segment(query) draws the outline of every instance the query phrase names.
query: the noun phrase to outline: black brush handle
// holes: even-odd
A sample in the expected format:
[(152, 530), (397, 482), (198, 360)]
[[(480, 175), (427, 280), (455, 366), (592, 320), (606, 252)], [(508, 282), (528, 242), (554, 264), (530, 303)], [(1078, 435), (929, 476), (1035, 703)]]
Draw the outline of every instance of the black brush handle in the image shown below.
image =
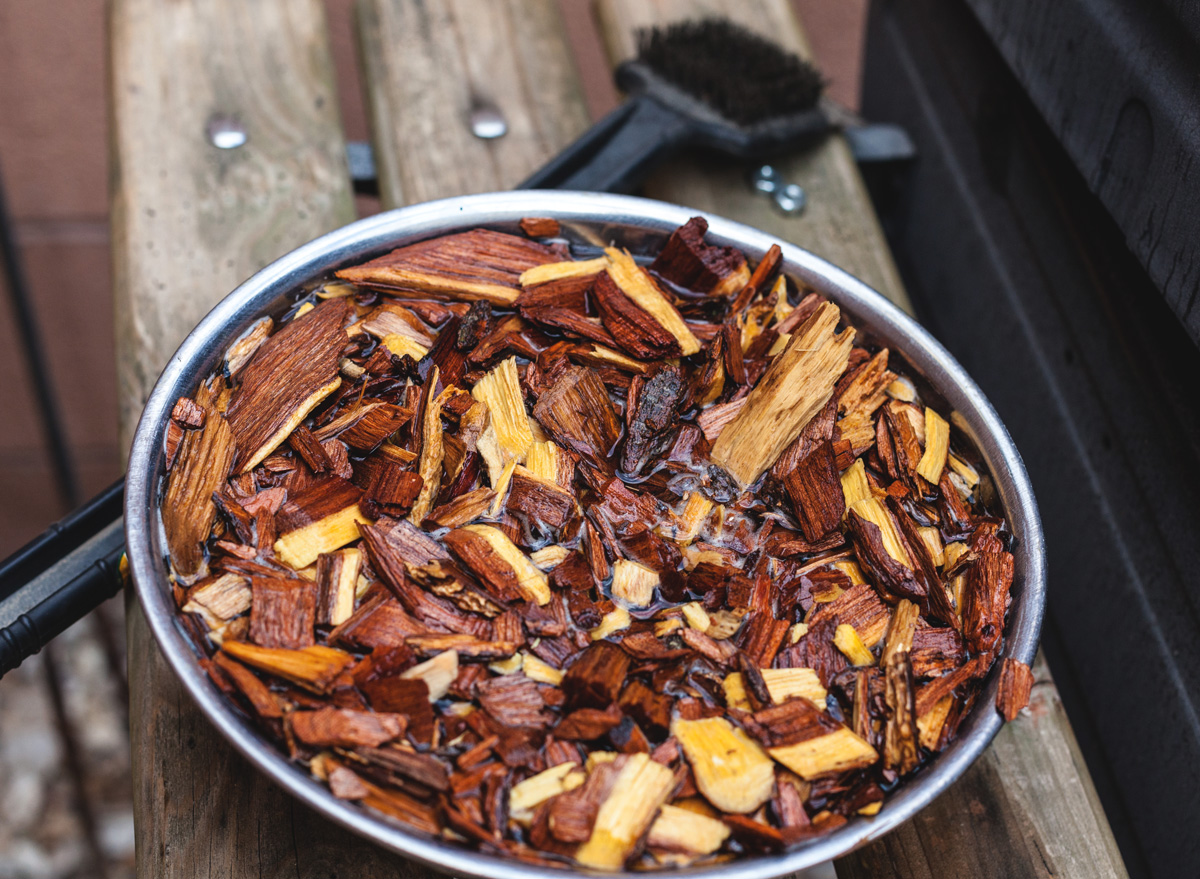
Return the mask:
[(120, 481), (50, 528), (0, 564), (0, 676), (13, 669), (88, 612), (119, 591), (123, 582), (119, 564), (124, 551), (123, 514), (124, 480)]
[(696, 125), (686, 117), (644, 93), (632, 98), (592, 126), (579, 138), (515, 189), (563, 189), (600, 192), (628, 192), (638, 185), (661, 156), (685, 143), (695, 131)]

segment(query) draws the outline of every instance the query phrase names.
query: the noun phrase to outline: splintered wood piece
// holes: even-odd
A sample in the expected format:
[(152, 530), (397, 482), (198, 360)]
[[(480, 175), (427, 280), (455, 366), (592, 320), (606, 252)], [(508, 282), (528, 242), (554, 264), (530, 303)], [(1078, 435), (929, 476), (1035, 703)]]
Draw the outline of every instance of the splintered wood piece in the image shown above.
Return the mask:
[(667, 804), (662, 807), (647, 836), (647, 844), (652, 847), (669, 851), (678, 851), (696, 855), (707, 855), (717, 851), (730, 834), (730, 827), (721, 821), (693, 810)]
[(411, 420), (413, 413), (410, 409), (382, 402), (371, 402), (349, 412), (350, 417), (335, 430), (331, 430), (332, 424), (318, 431), (317, 435), (322, 441), (336, 436), (344, 442), (352, 449), (359, 452), (371, 452)]
[(753, 812), (770, 798), (774, 785), (775, 772), (773, 763), (761, 747), (744, 732), (721, 716), (695, 720), (675, 719), (671, 725), (671, 733), (678, 741), (691, 767), (700, 793), (717, 808), (727, 813), (744, 814)]
[(1010, 593), (1014, 572), (1013, 554), (1002, 551), (984, 551), (968, 570), (964, 601), (962, 605), (962, 631), (964, 638), (972, 652), (981, 653), (993, 650), (1001, 639), (1005, 615), (1010, 599)]
[(255, 577), (250, 581), (253, 596), (250, 623), (250, 638), (253, 643), (263, 647), (300, 649), (314, 645), (314, 627), (316, 620), (317, 588), (315, 584), (307, 580), (270, 577)]
[(615, 248), (606, 248), (610, 263), (604, 273), (597, 277), (595, 287), (596, 302), (606, 326), (621, 347), (635, 357), (654, 359), (679, 355), (688, 356), (700, 351), (700, 344), (677, 310), (669, 301), (646, 271), (639, 267), (627, 251)]
[(430, 372), (423, 395), (421, 435), (421, 446), (418, 464), (418, 473), (422, 480), (422, 486), (407, 518), (415, 525), (420, 525), (432, 508), (441, 484), (444, 455), (443, 432), (441, 413), (442, 401), (436, 390), (440, 370), (435, 364)]
[(890, 615), (889, 610), (872, 587), (862, 583), (851, 586), (832, 601), (818, 605), (807, 619), (810, 626), (829, 620), (835, 620), (853, 626), (860, 639), (867, 648), (873, 648), (878, 644), (888, 630)]
[(910, 654), (913, 648), (913, 641), (920, 615), (919, 607), (911, 601), (901, 600), (897, 605), (892, 615), (887, 634), (885, 646), (880, 657), (880, 666), (886, 670), (892, 657), (898, 654)]
[(544, 606), (551, 600), (548, 578), (502, 531), (492, 525), (474, 524), (455, 529), (443, 537), (444, 542), (463, 564), (492, 589), (503, 602), (522, 599)]
[(1034, 678), (1030, 669), (1024, 662), (1007, 657), (1003, 661), (1000, 672), (999, 687), (996, 699), (996, 708), (1007, 721), (1013, 721), (1029, 703)]
[(589, 260), (552, 262), (535, 266), (522, 273), (519, 280), (522, 287), (529, 288), (555, 281), (577, 278), (591, 278), (607, 268), (610, 259), (606, 256)]
[(226, 622), (246, 612), (251, 607), (252, 595), (248, 580), (240, 575), (232, 573), (225, 573), (198, 584), (189, 591), (187, 601), (181, 609), (185, 612), (202, 612), (215, 618), (221, 622)]
[(772, 361), (766, 372), (749, 394), (745, 406), (721, 432), (712, 448), (711, 459), (722, 467), (744, 488), (752, 485), (801, 432), (810, 419), (823, 408), (832, 395), (836, 381), (846, 367), (855, 332), (849, 326), (838, 335), (835, 330), (840, 317), (839, 308), (824, 302), (794, 334), (786, 349)]
[(348, 332), (364, 331), (383, 341), (389, 336), (397, 335), (406, 337), (416, 344), (426, 349), (432, 346), (434, 340), (425, 324), (408, 308), (393, 302), (385, 302), (373, 309), (364, 319), (348, 328)]
[[(762, 668), (760, 673), (773, 704), (782, 704), (797, 696), (803, 697), (817, 705), (824, 705), (828, 694), (819, 677), (813, 669), (803, 668), (786, 668), (782, 669)], [(732, 708), (750, 711), (751, 705), (746, 690), (742, 673), (734, 672), (724, 678), (723, 687), (727, 705)]]
[(925, 407), (925, 445), (924, 452), (916, 468), (916, 472), (927, 481), (936, 485), (940, 481), (942, 472), (946, 465), (949, 443), (949, 426), (945, 419), (932, 408)]
[[(474, 399), (485, 404), (488, 408), (500, 453), (499, 466), (512, 462), (524, 463), (529, 448), (535, 440), (531, 428), (520, 386), (515, 357), (510, 357), (502, 362), (475, 383), (471, 393)], [(489, 461), (489, 471), (492, 465)]]
[(408, 718), (407, 733), (415, 742), (430, 743), (434, 732), (435, 720), (429, 697), (429, 688), (424, 680), (390, 676), (359, 683), (358, 687), (375, 711), (402, 715)]
[(174, 571), (183, 583), (193, 582), (208, 573), (203, 545), (213, 527), (217, 511), (212, 497), (223, 485), (233, 465), (236, 452), (233, 433), (225, 417), (214, 409), (206, 415), (204, 428), (185, 431), (169, 475), (161, 509), (168, 550)]
[(424, 521), (440, 527), (454, 528), (471, 523), (487, 513), (496, 497), (495, 492), (485, 486), (466, 493), (431, 511)]
[(653, 761), (645, 754), (634, 754), (629, 756), (617, 775), (610, 792), (598, 811), (590, 837), (576, 852), (575, 858), (581, 865), (596, 869), (613, 870), (620, 869), (667, 799), (675, 785), (674, 773), (666, 767)]
[(615, 702), (625, 681), (631, 662), (630, 656), (618, 646), (606, 641), (596, 641), (578, 656), (567, 671), (562, 685), (567, 707), (587, 707), (603, 709)]
[(585, 782), (586, 775), (575, 763), (565, 762), (553, 766), (514, 785), (509, 792), (508, 806), (510, 818), (527, 826), (532, 821), (534, 809), (557, 796), (579, 787)]
[(888, 713), (885, 731), (884, 765), (902, 775), (911, 772), (919, 763), (917, 718), (911, 665), (906, 651), (890, 654), (885, 669), (885, 697)]
[(396, 715), (330, 707), (326, 707), (313, 711), (304, 710), (291, 712), (288, 717), (292, 731), (301, 742), (313, 747), (377, 747), (402, 735), (407, 725), (405, 717)]
[(855, 769), (862, 769), (875, 763), (879, 758), (878, 753), (864, 740), (847, 728), (843, 727), (838, 730), (788, 745), (769, 748), (768, 752), (772, 758), (804, 779), (810, 781)]
[(873, 654), (865, 645), (853, 626), (843, 623), (837, 626), (833, 640), (835, 645), (846, 657), (852, 666), (864, 666), (874, 664), (875, 660)]
[(521, 219), (519, 223), (521, 229), (528, 237), (556, 237), (562, 229), (557, 219), (545, 217), (527, 217)]
[(338, 626), (353, 615), (358, 580), (362, 566), (362, 553), (355, 547), (318, 555), (316, 577), (318, 596), (316, 623)]
[(325, 693), (339, 675), (355, 662), (353, 655), (344, 651), (318, 645), (300, 649), (269, 648), (236, 641), (226, 641), (221, 649), (230, 656), (244, 664), (284, 679), (317, 693)]
[(521, 237), (477, 228), (468, 232), (444, 236), (402, 247), (362, 265), (338, 271), (336, 276), (354, 283), (396, 291), (398, 295), (406, 291), (420, 291), (420, 295), (406, 294), (414, 298), (432, 298), (465, 301), (483, 300), (496, 305), (510, 305), (517, 299), (519, 279), (522, 273), (535, 266), (558, 261), (560, 257), (553, 249)]
[[(534, 475), (529, 469), (519, 466), (514, 468), (509, 484), (509, 490), (505, 506), (511, 512), (522, 514), (531, 522), (558, 530), (565, 525), (575, 508), (575, 497), (572, 492), (560, 487), (557, 483)], [(553, 443), (535, 443), (532, 447), (549, 445)]]
[(540, 396), (533, 410), (534, 416), (558, 444), (573, 451), (601, 469), (610, 469), (609, 457), (621, 436), (621, 427), (606, 388), (596, 372), (590, 368), (574, 366), (567, 370), (553, 386)]
[(262, 317), (227, 348), (224, 359), (226, 370), (230, 376), (236, 376), (272, 333), (274, 329), (274, 321), (269, 317)]
[(673, 232), (650, 267), (650, 271), (679, 287), (712, 296), (730, 297), (746, 287), (751, 277), (744, 255), (735, 248), (710, 245), (703, 240), (708, 227), (707, 221), (702, 217), (694, 217)]
[(645, 607), (653, 602), (655, 591), (660, 582), (660, 575), (652, 569), (636, 562), (625, 559), (617, 559), (613, 565), (613, 573), (610, 591), (614, 601), (625, 607)]
[(295, 570), (300, 570), (315, 562), (320, 554), (335, 551), (360, 537), (359, 523), (369, 524), (369, 520), (358, 505), (363, 492), (349, 482), (338, 477), (329, 477), (314, 484), (283, 504), (275, 517), (276, 529), (280, 535), (273, 547), (276, 557)]
[(458, 674), (460, 668), (458, 654), (455, 650), (447, 650), (437, 654), (430, 659), (406, 669), (399, 676), (404, 679), (424, 681), (427, 687), (429, 702), (435, 702), (445, 697)]
[(346, 299), (331, 299), (323, 302), (304, 315), (292, 319), (263, 343), (240, 373), (238, 386), (231, 398), (227, 415), (237, 448), (237, 468), (243, 473), (250, 471), (281, 445), (298, 425), (341, 384), (338, 368), (341, 350), (347, 340), (343, 328), (350, 312)]
[(796, 517), (806, 538), (811, 542), (819, 541), (840, 526), (845, 510), (843, 489), (835, 463), (832, 442), (825, 441), (813, 448), (785, 478), (784, 483), (790, 497)]

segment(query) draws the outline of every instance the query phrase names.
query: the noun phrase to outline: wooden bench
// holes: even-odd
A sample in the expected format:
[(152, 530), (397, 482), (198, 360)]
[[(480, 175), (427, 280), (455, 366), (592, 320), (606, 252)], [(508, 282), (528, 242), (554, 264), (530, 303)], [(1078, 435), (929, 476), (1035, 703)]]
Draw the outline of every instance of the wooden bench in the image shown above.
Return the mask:
[[(148, 390), (176, 345), (212, 305), (251, 273), (293, 247), (354, 219), (324, 8), (320, 0), (113, 1), (110, 5), (113, 186), (112, 217), (122, 431), (127, 443)], [(359, 0), (357, 14), (383, 204), (390, 207), (456, 194), (510, 188), (577, 135), (589, 122), (556, 0)], [(432, 871), (375, 847), (326, 821), (281, 792), (235, 754), (179, 688), (131, 598), (128, 631), (138, 875), (143, 877), (244, 876), (430, 876)], [(1045, 664), (1039, 661), (1031, 710), (1003, 730), (985, 756), (949, 791), (905, 827), (835, 864), (839, 877), (1122, 877), (1125, 871)], [(648, 184), (645, 194), (745, 221), (828, 257), (907, 308), (908, 301), (849, 151), (837, 137), (777, 165), (808, 191), (810, 207), (799, 217), (785, 217), (746, 185), (743, 168), (713, 160), (677, 161)], [(808, 53), (803, 33), (787, 0), (598, 0), (597, 11), (612, 61), (631, 55), (637, 26), (718, 12), (729, 15), (794, 50)], [(472, 135), (466, 120), (473, 106), (499, 107), (509, 125), (506, 136), (487, 142)], [(249, 134), (245, 146), (218, 150), (205, 132), (231, 121)]]

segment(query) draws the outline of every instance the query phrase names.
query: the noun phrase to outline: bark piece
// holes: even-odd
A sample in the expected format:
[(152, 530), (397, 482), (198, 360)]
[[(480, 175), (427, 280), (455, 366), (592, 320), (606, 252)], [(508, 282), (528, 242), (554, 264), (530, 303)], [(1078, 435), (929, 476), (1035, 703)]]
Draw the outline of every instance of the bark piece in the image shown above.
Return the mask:
[(631, 662), (629, 655), (619, 647), (606, 641), (597, 641), (581, 653), (569, 667), (563, 681), (562, 688), (568, 708), (585, 707), (604, 709), (617, 700)]
[(845, 510), (844, 494), (836, 466), (831, 442), (825, 441), (811, 450), (785, 478), (784, 483), (791, 501), (796, 517), (807, 540), (816, 543), (840, 526)]
[(315, 562), (320, 554), (335, 551), (360, 537), (359, 523), (370, 523), (358, 504), (363, 492), (349, 482), (338, 477), (329, 477), (314, 484), (283, 504), (274, 520), (279, 537), (272, 548), (280, 560), (294, 569), (299, 570)]
[(318, 556), (316, 577), (317, 595), (316, 623), (337, 626), (346, 621), (353, 614), (358, 581), (362, 566), (362, 557), (359, 548), (351, 548)]
[(1034, 680), (1031, 670), (1025, 663), (1006, 657), (1001, 666), (999, 686), (996, 699), (996, 708), (1007, 721), (1013, 721), (1029, 703), (1031, 691)]
[(911, 666), (907, 652), (897, 652), (889, 655), (885, 668), (885, 698), (889, 714), (885, 731), (884, 766), (904, 775), (915, 769), (919, 762), (917, 718)]
[[(557, 530), (564, 526), (575, 509), (575, 498), (573, 493), (559, 486), (556, 482), (535, 476), (531, 470), (519, 466), (514, 469), (509, 485), (509, 491), (505, 504), (508, 511), (522, 513), (530, 522)], [(553, 445), (548, 443), (535, 443), (531, 450), (536, 446)]]
[(421, 444), (418, 462), (418, 472), (423, 482), (408, 517), (414, 525), (420, 525), (432, 508), (441, 484), (444, 456), (443, 433), (441, 414), (441, 397), (435, 394), (439, 373), (438, 367), (434, 365), (427, 380), (422, 402)]
[(609, 456), (620, 438), (621, 427), (604, 385), (595, 371), (586, 367), (571, 367), (552, 388), (541, 396), (533, 410), (534, 416), (559, 445), (571, 450), (601, 469), (610, 469)]
[(733, 296), (746, 286), (751, 276), (744, 255), (735, 248), (710, 245), (703, 240), (708, 227), (707, 221), (701, 217), (694, 217), (673, 232), (650, 267), (651, 272), (682, 288), (711, 296)]
[(314, 583), (301, 579), (255, 577), (250, 581), (253, 597), (250, 622), (250, 638), (258, 647), (300, 649), (314, 645), (314, 627), (316, 619), (317, 588)]
[(168, 550), (175, 573), (186, 584), (204, 576), (207, 571), (206, 558), (202, 543), (208, 538), (218, 511), (212, 497), (223, 485), (233, 464), (236, 452), (233, 433), (224, 417), (209, 402), (204, 428), (185, 431), (177, 450), (174, 463), (170, 471), (161, 509)]
[(227, 417), (237, 449), (238, 472), (248, 472), (273, 452), (308, 415), (318, 405), (341, 385), (337, 364), (346, 338), (343, 328), (350, 311), (345, 299), (330, 299), (322, 303), (303, 316), (292, 319), (263, 343), (239, 374), (239, 384), (230, 401)]
[(669, 439), (668, 430), (676, 423), (685, 388), (681, 372), (675, 367), (664, 367), (647, 379), (635, 377), (629, 391), (629, 401), (626, 407), (626, 434), (620, 458), (620, 470), (626, 474), (637, 475), (642, 471), (652, 456), (659, 453), (663, 444)]
[(647, 273), (636, 264), (628, 252), (608, 247), (609, 266), (595, 279), (594, 296), (604, 324), (620, 348), (636, 358), (650, 360), (693, 354), (700, 350), (700, 344), (678, 312)]
[(747, 402), (736, 418), (722, 430), (712, 448), (712, 459), (721, 466), (743, 487), (748, 487), (777, 459), (782, 451), (797, 437), (811, 418), (821, 410), (832, 395), (836, 380), (845, 368), (854, 336), (853, 328), (834, 333), (841, 314), (836, 306), (825, 302), (793, 336), (786, 349), (773, 360), (767, 371), (747, 397)]
[(406, 728), (406, 718), (396, 715), (327, 707), (312, 711), (294, 711), (289, 714), (289, 723), (297, 739), (313, 747), (352, 747), (363, 746), (376, 747), (399, 737)]
[(557, 261), (557, 253), (548, 247), (518, 236), (480, 229), (439, 237), (399, 248), (386, 255), (359, 266), (338, 271), (337, 277), (359, 284), (397, 291), (420, 291), (420, 295), (412, 298), (430, 298), (463, 301), (483, 300), (497, 305), (510, 305), (517, 299), (520, 274), (531, 267)]
[(539, 605), (547, 604), (551, 597), (548, 579), (501, 530), (489, 525), (477, 524), (458, 528), (448, 533), (443, 540), (459, 560), (487, 585), (499, 599), (506, 602), (523, 599)]

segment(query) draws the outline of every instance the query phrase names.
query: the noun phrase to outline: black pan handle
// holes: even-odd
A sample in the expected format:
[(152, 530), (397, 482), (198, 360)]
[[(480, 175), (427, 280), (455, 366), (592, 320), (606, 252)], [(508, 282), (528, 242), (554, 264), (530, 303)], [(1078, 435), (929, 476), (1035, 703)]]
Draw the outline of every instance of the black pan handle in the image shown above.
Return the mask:
[(124, 581), (119, 566), (124, 550), (123, 513), (124, 483), (123, 479), (51, 527), (0, 564), (0, 676), (13, 669), (88, 612), (119, 591)]
[(673, 151), (687, 140), (696, 127), (693, 122), (648, 95), (642, 94), (633, 97), (599, 121), (529, 178), (517, 185), (516, 189), (565, 189), (599, 192), (629, 192), (646, 177), (651, 167), (669, 151)]

